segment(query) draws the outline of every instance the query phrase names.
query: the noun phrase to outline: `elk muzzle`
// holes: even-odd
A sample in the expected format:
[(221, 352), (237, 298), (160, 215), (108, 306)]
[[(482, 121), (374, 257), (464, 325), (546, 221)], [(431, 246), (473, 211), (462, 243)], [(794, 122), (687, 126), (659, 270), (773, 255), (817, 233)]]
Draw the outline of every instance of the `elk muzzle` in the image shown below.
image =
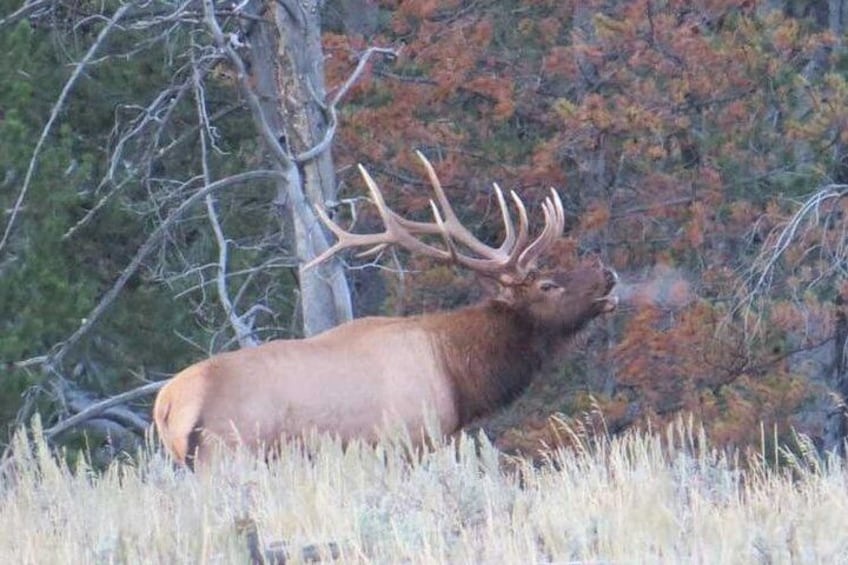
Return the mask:
[(601, 304), (601, 312), (605, 313), (615, 310), (619, 302), (619, 297), (615, 294), (613, 292), (619, 280), (617, 273), (613, 270), (608, 268), (604, 268), (603, 273), (606, 289), (605, 295), (594, 301)]

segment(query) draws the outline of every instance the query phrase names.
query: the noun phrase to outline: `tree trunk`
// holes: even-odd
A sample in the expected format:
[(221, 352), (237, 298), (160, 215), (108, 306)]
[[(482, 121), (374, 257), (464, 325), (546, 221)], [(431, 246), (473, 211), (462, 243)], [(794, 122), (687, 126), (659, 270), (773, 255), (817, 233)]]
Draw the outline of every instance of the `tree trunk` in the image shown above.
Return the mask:
[(835, 301), (835, 324), (833, 370), (831, 382), (832, 389), (837, 400), (837, 404), (829, 415), (825, 437), (825, 450), (835, 452), (841, 455), (845, 455), (845, 443), (848, 430), (848, 411), (845, 406), (848, 401), (848, 372), (846, 368), (848, 348), (848, 306), (844, 295), (840, 292)]
[(840, 51), (844, 49), (844, 36), (846, 24), (848, 24), (848, 7), (845, 0), (828, 0), (828, 27), (835, 39), (836, 43), (836, 49)]
[[(324, 73), (319, 8), (320, 3), (314, 0), (256, 1), (253, 7), (262, 20), (248, 37), (251, 53), (251, 78), (265, 117), (285, 151), (293, 157), (293, 163), (283, 166), (287, 179), (279, 184), (278, 193), (283, 229), (294, 240), (294, 249), (300, 266), (327, 248), (328, 239), (314, 212), (314, 206), (336, 199), (336, 187), (333, 164), (329, 144), (315, 155), (301, 162), (294, 158), (318, 146), (324, 139), (330, 125), (323, 106), (325, 98)], [(351, 319), (352, 309), (349, 289), (341, 262), (334, 260), (308, 271), (301, 267), (299, 272), (303, 333), (307, 336), (316, 334)]]

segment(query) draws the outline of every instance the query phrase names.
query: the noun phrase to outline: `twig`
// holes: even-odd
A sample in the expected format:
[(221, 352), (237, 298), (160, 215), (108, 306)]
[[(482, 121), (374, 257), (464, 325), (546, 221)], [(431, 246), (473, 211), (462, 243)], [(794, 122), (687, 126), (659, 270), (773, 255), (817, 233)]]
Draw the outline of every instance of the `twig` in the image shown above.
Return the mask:
[(61, 236), (61, 240), (65, 241), (71, 238), (91, 220), (97, 213), (101, 209), (110, 201), (113, 196), (117, 195), (124, 186), (130, 182), (131, 178), (128, 177), (112, 190), (103, 195), (93, 207), (87, 211), (85, 215), (72, 226)]
[(692, 197), (681, 197), (664, 201), (656, 202), (640, 206), (635, 206), (625, 210), (611, 214), (611, 219), (618, 219), (635, 214), (639, 214), (662, 208), (669, 208), (675, 206), (682, 206), (691, 204), (695, 199)]
[(34, 366), (42, 366), (48, 359), (49, 355), (40, 355), (31, 358), (15, 362), (11, 362), (12, 367), (16, 369), (21, 369), (28, 368)]

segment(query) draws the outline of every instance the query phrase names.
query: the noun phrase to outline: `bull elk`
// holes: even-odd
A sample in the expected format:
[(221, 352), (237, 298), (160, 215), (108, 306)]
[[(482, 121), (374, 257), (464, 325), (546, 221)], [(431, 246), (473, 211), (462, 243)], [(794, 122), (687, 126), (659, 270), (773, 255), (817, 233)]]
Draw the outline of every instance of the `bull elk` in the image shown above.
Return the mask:
[(384, 426), (404, 426), (415, 440), (424, 441), (423, 429), (434, 420), (443, 434), (451, 434), (471, 421), (508, 404), (527, 387), (547, 357), (592, 319), (615, 308), (618, 300), (611, 292), (616, 283), (616, 273), (600, 266), (547, 270), (537, 268), (537, 259), (562, 235), (565, 213), (555, 190), (541, 204), (545, 225), (537, 237), (530, 239), (526, 207), (514, 191), (509, 194), (519, 219), (516, 230), (507, 202), (497, 184), (495, 190), (505, 230), (505, 239), (497, 249), (480, 241), (458, 220), (429, 161), (419, 153), (437, 198), (431, 204), (434, 222), (419, 222), (404, 218), (388, 208), (378, 186), (363, 167), (359, 168), (386, 228), (382, 233), (360, 234), (342, 230), (318, 207), (318, 215), (338, 241), (305, 267), (309, 268), (346, 248), (367, 247), (360, 255), (375, 255), (388, 246), (397, 245), (411, 252), (456, 263), (497, 282), (498, 296), (454, 311), (404, 317), (370, 317), (357, 319), (308, 339), (271, 341), (260, 346), (216, 355), (180, 371), (158, 394), (153, 411), (159, 435), (175, 459), (191, 467), (208, 458), (216, 441), (230, 446), (241, 443), (256, 451), (271, 449), (279, 442), (314, 431), (336, 434), (343, 442), (356, 438), (375, 442)]

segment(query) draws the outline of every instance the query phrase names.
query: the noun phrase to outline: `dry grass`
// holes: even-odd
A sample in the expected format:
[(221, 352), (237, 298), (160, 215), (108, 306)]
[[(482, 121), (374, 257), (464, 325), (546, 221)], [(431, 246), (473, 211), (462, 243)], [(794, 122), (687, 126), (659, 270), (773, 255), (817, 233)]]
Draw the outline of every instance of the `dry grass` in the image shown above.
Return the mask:
[(486, 444), (477, 452), (469, 439), (427, 453), (411, 464), (400, 446), (369, 448), (354, 445), (345, 451), (328, 439), (310, 441), (309, 455), (294, 447), (269, 466), (239, 455), (209, 473), (194, 475), (176, 469), (152, 449), (135, 465), (115, 465), (103, 473), (63, 467), (49, 454), (43, 443), (18, 440), (13, 472), (0, 489), (0, 563), (248, 563), (251, 530), (263, 550), (282, 541), (298, 557), (304, 549), (322, 551), (335, 543), (344, 562), (481, 563), (582, 562), (623, 563), (836, 563), (848, 560), (848, 483), (843, 463), (819, 464), (813, 456), (792, 462), (780, 473), (757, 467), (744, 473), (722, 455), (703, 447), (704, 437), (692, 437), (692, 427), (680, 424), (663, 434), (637, 435), (580, 444), (584, 448), (557, 453), (546, 469), (523, 468), (523, 481), (500, 470), (498, 454)]

